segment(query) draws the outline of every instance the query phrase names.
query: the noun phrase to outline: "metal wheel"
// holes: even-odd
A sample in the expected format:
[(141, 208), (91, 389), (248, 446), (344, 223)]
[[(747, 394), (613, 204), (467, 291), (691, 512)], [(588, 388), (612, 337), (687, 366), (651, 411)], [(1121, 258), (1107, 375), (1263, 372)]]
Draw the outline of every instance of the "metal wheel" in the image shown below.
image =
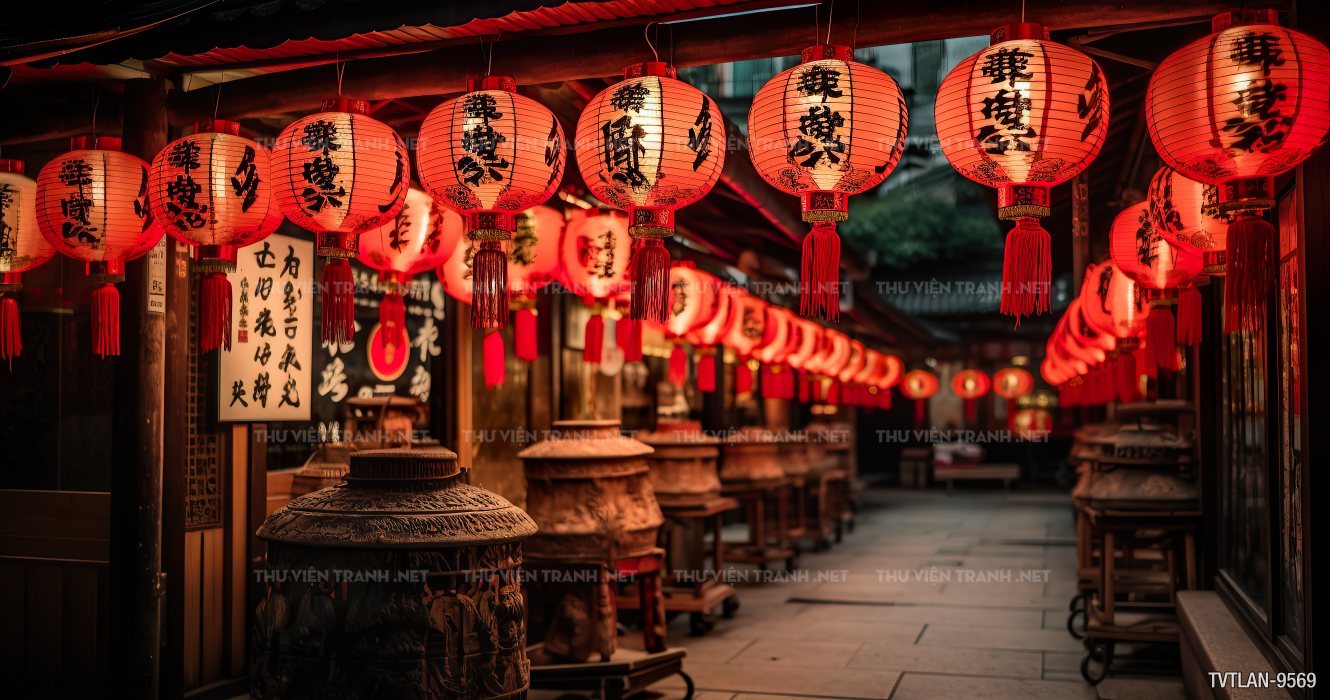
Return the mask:
[[(1067, 619), (1066, 627), (1070, 635), (1075, 639), (1080, 640), (1084, 639), (1084, 632), (1088, 623), (1088, 599), (1083, 593), (1072, 598), (1070, 608), (1070, 613)], [(1078, 616), (1081, 621), (1080, 630), (1077, 629), (1076, 623)]]
[(1080, 668), (1082, 677), (1089, 685), (1096, 686), (1109, 675), (1113, 660), (1115, 643), (1111, 641), (1097, 642), (1086, 640), (1087, 653), (1081, 664)]
[(677, 673), (683, 680), (685, 684), (685, 691), (684, 700), (692, 700), (695, 689), (694, 682), (688, 674), (682, 670)]

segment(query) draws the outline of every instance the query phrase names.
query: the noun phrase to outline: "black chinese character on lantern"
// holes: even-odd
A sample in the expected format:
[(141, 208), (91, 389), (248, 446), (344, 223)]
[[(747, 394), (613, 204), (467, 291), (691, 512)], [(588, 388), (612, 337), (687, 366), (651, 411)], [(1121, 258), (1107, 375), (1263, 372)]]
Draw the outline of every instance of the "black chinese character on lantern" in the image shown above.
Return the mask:
[(1273, 69), (1284, 64), (1280, 39), (1277, 35), (1267, 32), (1246, 31), (1234, 40), (1229, 51), (1229, 59), (1242, 66), (1259, 68), (1264, 78), (1238, 82), (1231, 101), (1239, 114), (1226, 120), (1222, 130), (1234, 138), (1228, 147), (1243, 151), (1266, 152), (1279, 147), (1287, 136), (1291, 128), (1291, 119), (1279, 109), (1279, 103), (1287, 99), (1287, 86), (1269, 78)]
[(16, 246), (14, 230), (7, 220), (7, 213), (16, 200), (17, 189), (8, 184), (0, 184), (0, 260), (12, 259), (16, 253)]
[(205, 215), (208, 210), (207, 205), (198, 202), (198, 196), (202, 191), (202, 186), (197, 183), (190, 172), (200, 167), (200, 147), (191, 139), (176, 142), (167, 153), (167, 165), (183, 171), (167, 184), (165, 208), (172, 216), (171, 223), (179, 230), (186, 231), (203, 227), (207, 222)]
[(1016, 88), (1019, 81), (1028, 81), (1033, 79), (1033, 74), (1029, 72), (1029, 60), (1033, 57), (1032, 53), (1016, 48), (1002, 48), (989, 54), (981, 68), (981, 75), (990, 78), (992, 84), (1006, 82), (1009, 87)]
[(642, 142), (646, 134), (644, 128), (633, 123), (630, 116), (624, 115), (615, 120), (605, 122), (602, 127), (603, 157), (604, 165), (612, 180), (628, 186), (637, 191), (649, 187), (649, 180), (641, 169), (641, 157), (645, 155), (646, 149)]
[(1273, 68), (1284, 64), (1279, 37), (1272, 33), (1248, 31), (1239, 36), (1233, 43), (1230, 49), (1230, 59), (1239, 64), (1251, 66), (1260, 66), (1263, 75), (1269, 76)]
[(389, 197), (384, 203), (378, 206), (379, 213), (385, 213), (392, 208), (396, 201), (398, 192), (403, 182), (406, 165), (403, 152), (399, 150), (394, 150), (395, 163), (394, 178), (391, 183), (388, 191)]
[(708, 100), (704, 94), (701, 101), (701, 106), (693, 127), (689, 129), (689, 135), (688, 148), (696, 154), (691, 168), (695, 171), (705, 162), (711, 153), (709, 145), (712, 129), (712, 116), (708, 107)]
[(792, 159), (804, 158), (799, 164), (803, 167), (816, 167), (824, 157), (832, 165), (839, 163), (846, 148), (838, 131), (844, 124), (844, 117), (837, 111), (828, 106), (816, 105), (808, 108), (808, 114), (799, 118), (799, 131), (801, 135), (793, 145), (787, 155)]
[(994, 95), (984, 98), (981, 114), (993, 123), (982, 126), (976, 136), (979, 143), (988, 153), (1001, 154), (1013, 151), (1032, 151), (1031, 139), (1037, 138), (1037, 131), (1028, 125), (1027, 114), (1031, 107), (1031, 100), (1017, 91), (999, 89)]
[(465, 97), (463, 104), (463, 115), (470, 120), (479, 120), (462, 135), (461, 149), (467, 154), (457, 160), (456, 167), (464, 180), (473, 186), (491, 182), (503, 181), (503, 171), (511, 167), (509, 162), (498, 154), (498, 148), (508, 140), (491, 123), (502, 118), (504, 113), (497, 111), (497, 101), (493, 95), (482, 93), (472, 93)]
[(843, 94), (839, 87), (840, 72), (834, 69), (818, 65), (814, 65), (800, 73), (795, 88), (797, 92), (806, 96), (819, 97), (824, 105), (829, 98), (840, 98)]
[(623, 85), (614, 91), (610, 99), (610, 104), (617, 109), (627, 112), (640, 113), (645, 105), (645, 100), (651, 91), (641, 82), (631, 82)]
[(65, 239), (76, 238), (78, 242), (95, 246), (101, 241), (101, 231), (91, 223), (92, 210), (95, 204), (84, 188), (93, 185), (93, 167), (84, 159), (72, 159), (62, 162), (58, 178), (65, 186), (75, 187), (74, 191), (60, 200), (62, 216), (66, 217), (61, 227), (61, 234)]
[(551, 174), (547, 185), (555, 179), (562, 171), (563, 146), (561, 134), (557, 120), (551, 120), (551, 129), (547, 136), (544, 157), (545, 165), (550, 168)]
[(1160, 178), (1161, 182), (1156, 191), (1151, 194), (1151, 201), (1155, 219), (1161, 229), (1169, 231), (1180, 231), (1183, 225), (1181, 215), (1173, 200), (1173, 193), (1172, 178)]
[(1161, 238), (1155, 231), (1150, 222), (1148, 209), (1143, 208), (1138, 215), (1138, 227), (1135, 233), (1136, 245), (1136, 256), (1139, 263), (1147, 267), (1152, 267), (1159, 257), (1157, 243)]
[(1086, 139), (1092, 134), (1102, 121), (1105, 83), (1097, 63), (1093, 63), (1091, 74), (1084, 87), (1083, 93), (1078, 97), (1077, 113), (1080, 118), (1084, 119), (1086, 123), (1081, 136), (1082, 140)]
[(321, 154), (303, 164), (302, 177), (310, 185), (301, 192), (306, 207), (312, 212), (318, 213), (328, 206), (340, 208), (346, 195), (345, 189), (337, 180), (341, 168), (331, 157), (331, 152), (340, 150), (336, 123), (320, 120), (305, 125), (300, 143), (312, 153)]
[(258, 188), (261, 181), (255, 161), (256, 155), (255, 149), (250, 146), (246, 146), (241, 159), (230, 180), (233, 191), (236, 196), (241, 197), (241, 211), (246, 213), (256, 201), (258, 196)]

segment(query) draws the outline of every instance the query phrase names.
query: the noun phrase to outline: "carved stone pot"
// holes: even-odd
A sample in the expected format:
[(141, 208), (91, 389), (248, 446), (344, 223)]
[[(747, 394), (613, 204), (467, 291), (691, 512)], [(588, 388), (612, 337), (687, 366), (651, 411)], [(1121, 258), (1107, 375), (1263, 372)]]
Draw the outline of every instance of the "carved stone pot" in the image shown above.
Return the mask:
[(302, 496), (272, 514), (257, 532), (268, 544), (265, 596), (258, 606), (251, 644), (253, 698), (503, 698), (523, 695), (528, 687), (529, 665), (526, 655), (525, 607), (517, 572), (522, 560), (522, 540), (537, 532), (535, 523), (521, 510), (493, 493), (468, 485), (452, 451), (440, 448), (429, 450), (374, 450), (352, 453), (346, 483)]
[(736, 482), (741, 483), (778, 481), (786, 476), (780, 462), (781, 441), (772, 433), (763, 429), (750, 427), (739, 430), (728, 437), (722, 446), (722, 461), (720, 477), (724, 482)]
[(549, 438), (517, 453), (524, 462), (527, 490), (527, 510), (541, 530), (526, 546), (530, 557), (558, 561), (608, 561), (647, 554), (655, 549), (658, 531), (665, 521), (652, 490), (647, 459), (654, 450), (640, 441), (621, 435), (618, 420), (555, 422)]
[(656, 450), (649, 458), (651, 484), (657, 500), (663, 504), (682, 505), (704, 502), (719, 495), (721, 484), (718, 473), (719, 439), (702, 433), (699, 422), (660, 423), (655, 432), (640, 434), (639, 439)]

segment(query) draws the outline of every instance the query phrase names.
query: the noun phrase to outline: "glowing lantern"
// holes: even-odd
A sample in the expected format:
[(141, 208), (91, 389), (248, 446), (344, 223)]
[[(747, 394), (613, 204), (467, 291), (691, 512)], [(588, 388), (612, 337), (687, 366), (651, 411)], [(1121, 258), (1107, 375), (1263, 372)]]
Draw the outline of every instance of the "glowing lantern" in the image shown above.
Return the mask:
[(1273, 249), (1274, 228), (1261, 218), (1260, 210), (1275, 206), (1274, 178), (1306, 160), (1326, 139), (1330, 126), (1330, 51), (1314, 37), (1278, 26), (1277, 11), (1269, 9), (1244, 9), (1215, 16), (1211, 35), (1195, 41), (1166, 58), (1153, 73), (1146, 98), (1146, 122), (1157, 151), (1168, 165), (1190, 179), (1218, 186), (1219, 211), (1237, 213), (1237, 219), (1228, 227), (1225, 325), (1228, 332), (1260, 328), (1265, 300), (1276, 264)]
[(761, 364), (761, 379), (760, 386), (762, 394), (765, 398), (790, 399), (794, 396), (793, 374), (784, 363), (785, 359), (795, 348), (791, 346), (791, 335), (798, 332), (793, 323), (793, 315), (785, 309), (769, 304), (765, 309), (764, 334), (761, 343), (751, 351), (752, 358)]
[(340, 344), (352, 341), (354, 334), (354, 281), (349, 259), (357, 255), (357, 236), (392, 220), (402, 205), (409, 185), (409, 161), (404, 142), (392, 128), (368, 116), (368, 102), (340, 98), (325, 103), (323, 112), (298, 119), (279, 133), (272, 152), (273, 193), (283, 214), (295, 224), (316, 234), (316, 254), (328, 258), (323, 268), (320, 289), (323, 342)]
[(669, 254), (662, 241), (673, 236), (675, 211), (704, 197), (719, 179), (726, 153), (724, 117), (715, 102), (697, 89), (676, 79), (676, 70), (665, 62), (652, 61), (626, 67), (624, 80), (603, 90), (590, 101), (578, 120), (576, 157), (584, 180), (594, 196), (628, 213), (634, 238), (630, 318), (665, 322), (669, 301)]
[(717, 285), (715, 296), (715, 311), (710, 320), (689, 332), (686, 338), (694, 347), (699, 357), (696, 370), (698, 391), (711, 392), (716, 389), (716, 345), (725, 337), (736, 316), (736, 298), (742, 291), (728, 285), (719, 285), (719, 281), (712, 277)]
[(361, 263), (377, 271), (384, 293), (379, 309), (381, 326), (385, 344), (392, 346), (404, 339), (406, 333), (404, 296), (411, 276), (439, 267), (451, 257), (461, 236), (462, 224), (460, 217), (437, 206), (425, 191), (410, 188), (402, 207), (393, 219), (381, 226), (361, 234), (358, 240), (358, 258)]
[(880, 408), (887, 409), (892, 408), (892, 388), (900, 383), (904, 374), (904, 364), (900, 357), (886, 353), (881, 359), (881, 372), (873, 379), (873, 386), (878, 390), (877, 397), (877, 403)]
[[(1227, 268), (1227, 230), (1236, 217), (1220, 212), (1218, 187), (1197, 182), (1183, 176), (1171, 168), (1162, 167), (1152, 178), (1149, 188), (1149, 211), (1155, 230), (1173, 246), (1200, 254), (1203, 261), (1202, 274), (1224, 275)], [(1201, 315), (1202, 298), (1195, 285), (1183, 285), (1179, 294), (1176, 340), (1183, 345), (1200, 344), (1202, 332)]]
[(560, 258), (563, 284), (574, 294), (580, 296), (593, 310), (585, 330), (584, 361), (595, 364), (602, 360), (605, 326), (601, 314), (605, 303), (619, 294), (627, 286), (626, 278), (631, 247), (628, 218), (619, 212), (599, 210), (583, 210), (574, 213), (567, 223), (561, 246)]
[(1107, 334), (1117, 339), (1119, 347), (1135, 347), (1134, 339), (1143, 337), (1146, 314), (1148, 307), (1143, 295), (1138, 293), (1136, 283), (1117, 269), (1113, 262), (1105, 262), (1094, 268), (1092, 276), (1086, 276), (1081, 295), (1081, 308), (1086, 320), (1095, 331)]
[(864, 348), (864, 361), (859, 371), (852, 376), (850, 380), (854, 387), (854, 398), (853, 405), (860, 406), (867, 406), (870, 395), (870, 389), (873, 379), (879, 374), (883, 357), (878, 351), (870, 348)]
[[(478, 243), (465, 236), (458, 236), (454, 250), (435, 271), (446, 294), (465, 305), (471, 305), (473, 301), (472, 271)], [(506, 378), (506, 352), (501, 329), (485, 329), (482, 344), (482, 365), (484, 380), (487, 388), (493, 388), (503, 383)]]
[[(1165, 302), (1182, 287), (1189, 287), (1193, 279), (1201, 272), (1203, 262), (1200, 253), (1173, 245), (1160, 235), (1154, 227), (1147, 203), (1143, 202), (1128, 207), (1118, 214), (1111, 227), (1109, 243), (1110, 254), (1118, 270), (1132, 278), (1142, 290), (1154, 297), (1146, 322), (1147, 348), (1159, 366), (1173, 371), (1176, 355), (1175, 322)], [(1187, 321), (1199, 325), (1199, 308), (1189, 309), (1196, 317)]]
[(901, 390), (903, 395), (915, 401), (915, 421), (916, 425), (922, 425), (926, 418), (927, 400), (937, 393), (939, 386), (939, 381), (935, 374), (921, 369), (917, 369), (906, 373), (901, 381)]
[(669, 361), (669, 378), (674, 385), (682, 387), (687, 378), (689, 360), (683, 348), (683, 339), (686, 334), (710, 321), (717, 311), (718, 301), (718, 281), (713, 277), (696, 269), (695, 264), (690, 261), (678, 261), (673, 264), (670, 274), (670, 290), (671, 296), (669, 312), (664, 328), (673, 346)]
[(982, 371), (971, 369), (963, 369), (953, 376), (951, 387), (954, 394), (964, 400), (965, 419), (969, 422), (975, 422), (977, 410), (976, 400), (987, 394), (990, 388), (990, 378)]
[(753, 383), (752, 367), (747, 362), (753, 351), (759, 346), (766, 335), (767, 304), (759, 298), (740, 289), (732, 302), (734, 306), (734, 317), (721, 343), (736, 353), (739, 359), (735, 369), (735, 378), (736, 392), (742, 394), (751, 391)]
[(542, 104), (516, 93), (515, 83), (511, 77), (489, 76), (467, 82), (467, 92), (434, 108), (421, 125), (417, 162), (421, 184), (437, 202), (465, 216), (467, 236), (480, 244), (475, 257), (470, 321), (473, 328), (499, 328), (505, 325), (509, 306), (505, 244), (517, 229), (517, 213), (547, 201), (553, 195), (561, 179), (566, 161), (564, 136), (556, 118)]
[(560, 267), (560, 247), (565, 220), (561, 212), (548, 206), (538, 205), (518, 215), (516, 230), (507, 255), (507, 275), (512, 309), (515, 317), (514, 342), (514, 353), (521, 360), (532, 363), (537, 357), (536, 293), (558, 278)]
[(225, 274), (235, 269), (238, 249), (267, 237), (280, 226), (281, 216), (273, 201), (269, 153), (265, 147), (240, 135), (238, 122), (215, 121), (197, 126), (195, 133), (170, 142), (152, 161), (149, 173), (149, 202), (154, 218), (172, 238), (195, 249), (196, 270), (202, 273), (199, 302), (199, 339), (201, 351), (231, 346), (231, 286)]
[(834, 376), (837, 381), (844, 385), (853, 383), (854, 379), (863, 368), (867, 361), (867, 349), (861, 341), (855, 340), (850, 340), (850, 353), (845, 363)]
[(86, 263), (87, 274), (99, 285), (92, 293), (92, 330), (94, 351), (98, 356), (119, 355), (119, 296), (114, 284), (123, 280), (125, 263), (141, 256), (156, 245), (164, 231), (152, 218), (147, 201), (149, 187), (148, 164), (137, 157), (121, 152), (119, 138), (77, 137), (72, 140), (71, 151), (57, 157), (41, 169), (37, 181), (37, 214), (42, 235), (60, 253)]
[(21, 273), (39, 267), (54, 255), (55, 249), (40, 232), (37, 214), (37, 182), (24, 175), (25, 168), (22, 161), (0, 159), (0, 360), (8, 361), (22, 353), (21, 322), (17, 293), (22, 290)]
[(1081, 52), (1048, 40), (1047, 30), (1041, 24), (1021, 22), (993, 31), (991, 45), (959, 63), (943, 80), (936, 99), (935, 114), (941, 149), (955, 169), (970, 180), (998, 189), (999, 218), (1018, 222), (1006, 238), (1001, 311), (1018, 319), (1047, 311), (1051, 281), (1050, 235), (1039, 226), (1038, 218), (1050, 215), (1050, 189), (1083, 171), (1097, 157), (1105, 139), (1109, 118), (1109, 89), (1102, 71), (1094, 61)]
[(1084, 346), (1096, 348), (1106, 353), (1115, 350), (1117, 341), (1114, 336), (1098, 332), (1086, 321), (1083, 309), (1084, 299), (1078, 296), (1069, 303), (1066, 313), (1068, 333), (1075, 341)]
[(848, 217), (848, 197), (869, 190), (884, 181), (897, 164), (903, 152), (908, 121), (905, 102), (899, 86), (887, 73), (854, 61), (851, 47), (827, 44), (804, 49), (800, 64), (773, 77), (755, 94), (748, 119), (749, 152), (756, 170), (773, 186), (800, 198), (804, 221), (815, 224), (803, 242), (800, 314), (833, 320), (839, 315), (839, 274), (840, 244), (835, 223)]
[(785, 359), (786, 363), (794, 370), (798, 401), (805, 402), (810, 400), (808, 363), (817, 351), (821, 342), (822, 328), (814, 322), (794, 317), (793, 321), (798, 330), (797, 334), (798, 344)]
[(1034, 389), (1034, 381), (1032, 375), (1024, 369), (1017, 367), (1008, 367), (999, 370), (993, 374), (992, 381), (994, 393), (1007, 401), (1007, 412), (1009, 416), (1013, 413), (1016, 400)]
[(849, 360), (853, 351), (850, 339), (842, 333), (831, 329), (825, 329), (823, 335), (824, 350), (812, 359), (813, 371), (822, 377), (816, 381), (821, 388), (818, 396), (814, 398), (829, 404), (838, 404), (840, 400), (840, 386), (836, 378)]
[(1024, 408), (1013, 413), (1010, 420), (1010, 427), (1021, 440), (1042, 440), (1052, 429), (1052, 417), (1046, 409), (1036, 408)]

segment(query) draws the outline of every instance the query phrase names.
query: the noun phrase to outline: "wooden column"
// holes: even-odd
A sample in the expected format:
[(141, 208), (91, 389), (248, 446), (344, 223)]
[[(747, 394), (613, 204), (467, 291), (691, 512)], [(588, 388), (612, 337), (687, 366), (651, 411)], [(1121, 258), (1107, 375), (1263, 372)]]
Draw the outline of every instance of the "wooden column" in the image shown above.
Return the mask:
[[(164, 407), (166, 321), (163, 309), (149, 309), (150, 299), (160, 300), (166, 284), (163, 261), (158, 250), (126, 265), (126, 279), (120, 286), (122, 355), (115, 360), (112, 452), (110, 601), (111, 685), (124, 695), (145, 698), (160, 697), (159, 679), (162, 579), (161, 575), (163, 436), (168, 429), (183, 430), (183, 412), (173, 407), (170, 427), (165, 424)], [(125, 151), (149, 161), (167, 142), (166, 83), (159, 79), (126, 80), (122, 133)]]

